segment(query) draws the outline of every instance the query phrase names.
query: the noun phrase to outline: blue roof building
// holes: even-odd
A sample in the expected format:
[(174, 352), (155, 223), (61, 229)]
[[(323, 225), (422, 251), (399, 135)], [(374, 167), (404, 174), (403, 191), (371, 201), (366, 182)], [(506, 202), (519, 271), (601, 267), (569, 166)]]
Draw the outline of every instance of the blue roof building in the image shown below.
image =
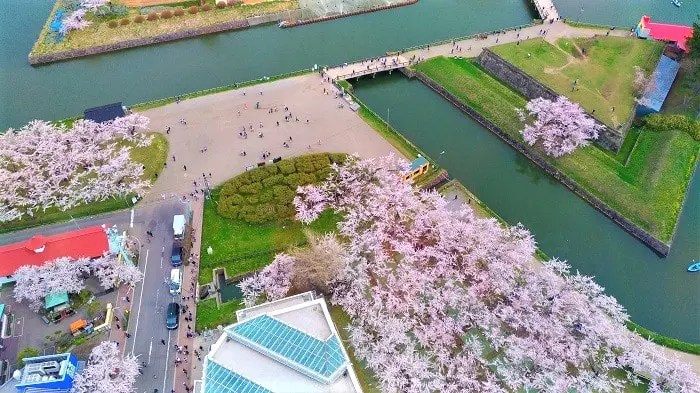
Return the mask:
[(323, 298), (315, 299), (310, 291), (302, 294), (238, 311), (237, 315), (239, 322), (226, 328), (205, 359), (200, 393), (281, 393), (302, 392), (306, 393), (339, 392), (362, 392)]
[(25, 366), (21, 374), (19, 381), (15, 386), (17, 391), (25, 393), (38, 392), (57, 392), (69, 390), (73, 385), (73, 380), (78, 368), (78, 360), (72, 353), (64, 353), (62, 354), (49, 355), (23, 359)]
[(668, 94), (680, 68), (680, 64), (674, 60), (662, 54), (655, 70), (650, 78), (646, 89), (638, 104), (636, 113), (638, 117), (653, 113), (659, 112)]
[(125, 116), (124, 108), (121, 102), (118, 102), (97, 107), (89, 108), (84, 111), (84, 115), (85, 119), (92, 120), (98, 123), (114, 120), (116, 118)]

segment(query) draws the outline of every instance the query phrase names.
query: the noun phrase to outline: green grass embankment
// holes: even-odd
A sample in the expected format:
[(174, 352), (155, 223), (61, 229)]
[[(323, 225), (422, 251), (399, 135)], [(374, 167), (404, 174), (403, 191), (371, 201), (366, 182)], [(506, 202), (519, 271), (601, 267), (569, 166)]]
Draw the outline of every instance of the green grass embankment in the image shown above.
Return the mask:
[[(65, 211), (55, 208), (50, 208), (44, 211), (38, 211), (32, 217), (26, 216), (21, 219), (8, 222), (0, 223), (0, 233), (5, 233), (45, 225), (68, 221), (74, 219), (96, 215), (127, 208), (132, 206), (130, 201), (131, 197), (123, 198), (111, 198), (101, 201), (80, 205)], [(143, 179), (147, 179), (153, 182), (162, 169), (168, 153), (168, 141), (161, 133), (154, 133), (153, 142), (147, 147), (133, 147), (130, 152), (132, 159), (144, 165)]]
[(602, 37), (569, 39), (561, 38), (553, 45), (541, 38), (500, 45), (490, 48), (493, 52), (519, 68), (556, 92), (580, 104), (585, 110), (610, 127), (615, 128), (628, 121), (636, 104), (634, 83), (637, 67), (648, 78), (655, 68), (663, 48), (663, 43), (650, 40), (634, 40), (627, 38), (604, 36)]
[[(636, 142), (626, 142), (617, 156), (593, 145), (579, 149), (573, 153), (558, 159), (545, 156), (535, 148), (531, 150), (540, 155), (584, 188), (637, 225), (662, 241), (670, 242), (700, 150), (700, 144), (687, 134), (677, 131), (656, 132), (650, 129), (631, 130), (629, 138), (637, 137)], [(472, 107), (504, 131), (518, 140), (523, 141), (520, 132), (522, 125), (516, 111), (525, 107), (527, 100), (487, 73), (471, 60), (439, 57), (420, 64), (415, 68), (442, 86), (459, 99)]]

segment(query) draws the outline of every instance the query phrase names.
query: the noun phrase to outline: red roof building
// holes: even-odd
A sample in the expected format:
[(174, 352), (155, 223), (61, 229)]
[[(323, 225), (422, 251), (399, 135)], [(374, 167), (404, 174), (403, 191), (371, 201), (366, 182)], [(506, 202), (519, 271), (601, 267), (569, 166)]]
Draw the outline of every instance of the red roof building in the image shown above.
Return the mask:
[(685, 52), (688, 52), (687, 40), (694, 35), (692, 27), (688, 26), (668, 24), (651, 22), (651, 18), (645, 15), (641, 19), (635, 31), (638, 37), (643, 38), (648, 38), (675, 43), (677, 47)]
[(69, 257), (74, 260), (83, 257), (95, 258), (102, 255), (110, 249), (106, 232), (100, 225), (50, 236), (37, 235), (25, 241), (0, 246), (0, 277), (7, 277), (13, 274), (20, 267), (24, 265), (40, 266), (49, 261), (62, 257)]

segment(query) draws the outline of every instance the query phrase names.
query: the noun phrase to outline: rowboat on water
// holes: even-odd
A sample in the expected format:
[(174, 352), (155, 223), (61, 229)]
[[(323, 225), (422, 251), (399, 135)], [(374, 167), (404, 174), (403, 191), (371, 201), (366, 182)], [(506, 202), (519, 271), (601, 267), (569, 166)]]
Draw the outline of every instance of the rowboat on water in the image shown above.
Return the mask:
[(676, 6), (677, 7), (681, 7), (681, 3), (682, 4), (679, 0), (672, 0), (672, 4)]
[(688, 272), (696, 272), (700, 271), (700, 262), (693, 261), (693, 263), (687, 268)]

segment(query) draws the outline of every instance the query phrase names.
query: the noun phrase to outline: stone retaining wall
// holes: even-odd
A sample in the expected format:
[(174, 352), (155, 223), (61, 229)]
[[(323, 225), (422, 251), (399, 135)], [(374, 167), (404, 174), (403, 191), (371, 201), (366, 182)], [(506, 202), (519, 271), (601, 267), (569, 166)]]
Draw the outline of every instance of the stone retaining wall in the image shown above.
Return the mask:
[(243, 29), (263, 23), (273, 22), (284, 19), (296, 18), (300, 16), (300, 10), (292, 10), (277, 13), (226, 22), (209, 26), (194, 28), (156, 36), (137, 38), (123, 41), (111, 44), (102, 45), (86, 48), (46, 54), (34, 56), (30, 54), (28, 60), (30, 64), (35, 65), (48, 63), (120, 50), (142, 46), (150, 45), (225, 31)]
[(441, 86), (420, 72), (416, 72), (416, 78), (428, 86), (462, 111), (474, 119), (483, 126), (498, 136), (515, 149), (528, 158), (546, 172), (613, 221), (629, 233), (637, 238), (661, 256), (666, 256), (670, 250), (670, 244), (664, 243), (645, 231), (600, 200), (540, 156), (532, 152), (529, 147), (503, 131), (472, 108), (462, 102)]
[(287, 28), (295, 27), (314, 23), (321, 22), (352, 16), (399, 7), (414, 4), (418, 2), (418, 0), (407, 0), (402, 2), (380, 6), (373, 7), (352, 12), (333, 15), (322, 17), (301, 20), (299, 17), (296, 21), (283, 23), (280, 27)]
[[(528, 75), (524, 72), (485, 47), (477, 59), (480, 65), (490, 73), (529, 99), (541, 97), (553, 101), (560, 95)], [(605, 127), (604, 131), (600, 133), (599, 139), (595, 142), (599, 145), (611, 151), (618, 152), (622, 144), (626, 128), (623, 128), (624, 132), (618, 131), (611, 128), (594, 118), (597, 123)], [(629, 127), (629, 123), (625, 126)]]

